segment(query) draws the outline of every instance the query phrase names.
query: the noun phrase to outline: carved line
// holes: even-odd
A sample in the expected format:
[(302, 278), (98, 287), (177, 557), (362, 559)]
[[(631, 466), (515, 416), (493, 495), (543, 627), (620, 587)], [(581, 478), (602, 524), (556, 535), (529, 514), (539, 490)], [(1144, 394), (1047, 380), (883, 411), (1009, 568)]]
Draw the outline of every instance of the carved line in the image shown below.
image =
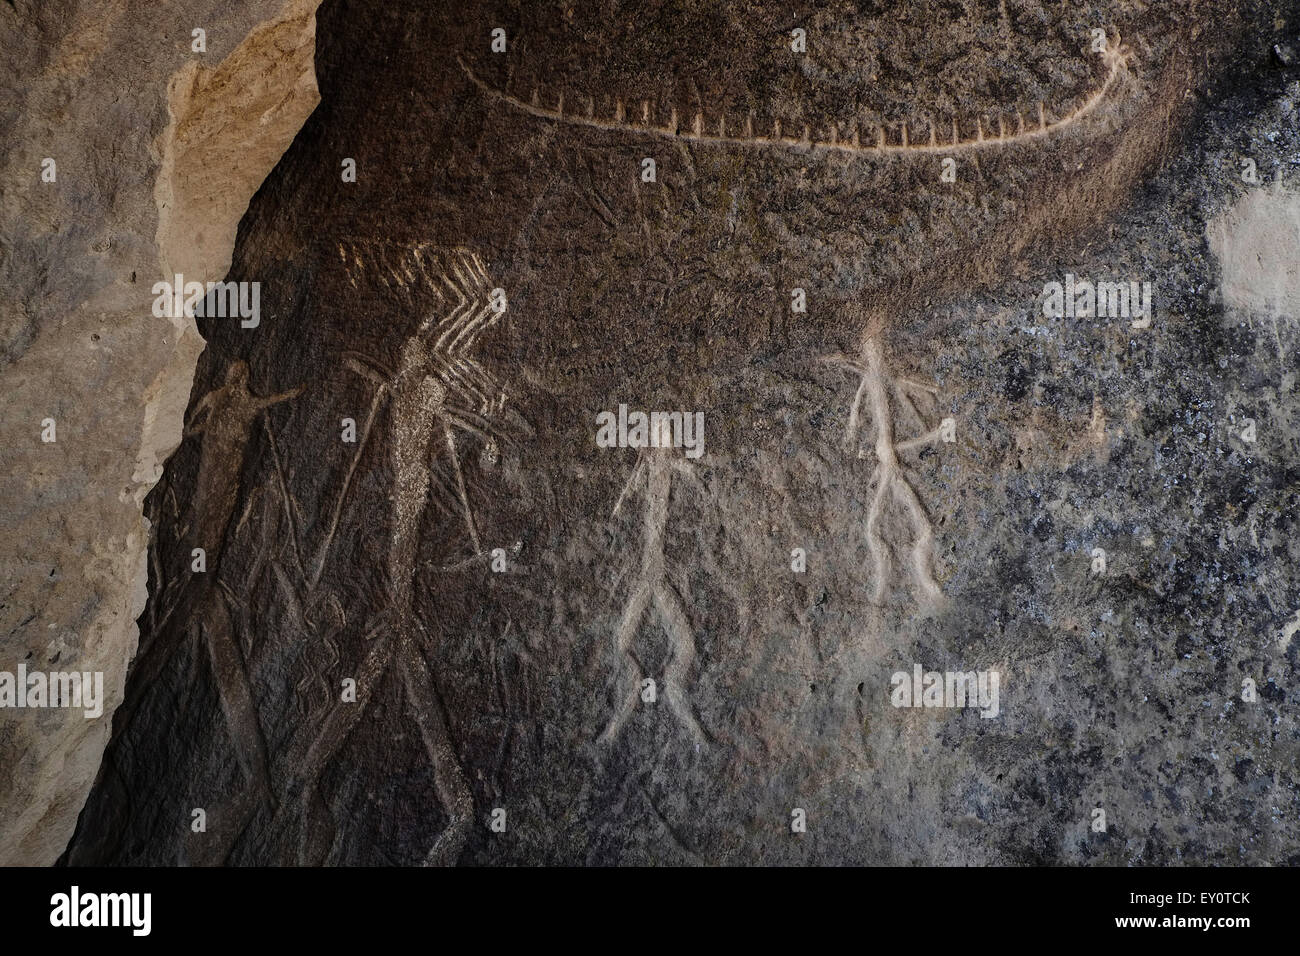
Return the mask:
[(801, 138), (781, 134), (781, 120), (774, 121), (772, 135), (754, 135), (752, 115), (744, 125), (744, 135), (728, 135), (725, 116), (718, 119), (717, 134), (705, 132), (703, 113), (697, 113), (690, 129), (683, 129), (673, 108), (669, 126), (651, 126), (649, 102), (643, 103), (641, 124), (628, 122), (622, 100), (616, 100), (614, 116), (609, 119), (596, 118), (590, 101), (585, 115), (564, 112), (564, 96), (560, 94), (555, 108), (541, 107), (535, 90), (532, 103), (527, 103), (490, 85), (476, 75), (464, 60), (458, 57), (458, 63), (471, 81), (488, 96), (523, 112), (543, 119), (605, 130), (629, 132), (714, 145), (753, 147), (773, 146), (877, 155), (916, 154), (945, 154), (1009, 145), (1053, 135), (1087, 118), (1129, 72), (1130, 49), (1118, 46), (1118, 38), (1102, 55), (1109, 68), (1104, 83), (1078, 107), (1063, 117), (1048, 122), (1044, 104), (1038, 103), (1038, 126), (1027, 125), (1024, 116), (1017, 110), (1017, 131), (1008, 134), (1004, 121), (999, 117), (997, 135), (985, 136), (982, 116), (976, 116), (977, 134), (974, 139), (960, 139), (954, 117), (952, 142), (939, 143), (931, 124), (929, 143), (909, 143), (907, 123), (903, 121), (900, 143), (888, 143), (884, 126), (876, 127), (876, 141), (864, 143), (856, 126), (851, 137), (842, 140), (835, 125), (830, 126), (830, 139), (812, 139), (809, 126), (805, 126)]
[(859, 409), (867, 404), (874, 427), (874, 448), (877, 464), (873, 477), (875, 491), (865, 524), (866, 544), (872, 559), (874, 580), (873, 599), (878, 605), (884, 600), (890, 569), (889, 551), (878, 528), (891, 496), (902, 508), (914, 535), (911, 551), (911, 576), (914, 586), (931, 602), (942, 601), (942, 592), (931, 571), (934, 538), (933, 527), (919, 498), (906, 475), (898, 454), (940, 441), (940, 428), (935, 428), (916, 438), (900, 442), (895, 439), (889, 397), (891, 385), (900, 404), (921, 420), (905, 390), (909, 387), (931, 393), (933, 387), (900, 379), (893, 379), (885, 368), (879, 340), (871, 338), (865, 342), (862, 361), (835, 358), (828, 360), (860, 375), (859, 385), (850, 410), (846, 439), (851, 446), (860, 428)]
[(669, 709), (687, 729), (698, 744), (710, 744), (711, 738), (698, 722), (683, 688), (696, 658), (694, 635), (680, 598), (668, 580), (665, 572), (664, 537), (673, 471), (690, 475), (690, 465), (671, 459), (671, 452), (658, 451), (642, 455), (614, 506), (614, 516), (630, 492), (643, 483), (646, 508), (643, 520), (644, 534), (644, 556), (638, 582), (630, 594), (615, 642), (629, 688), (598, 740), (598, 744), (606, 745), (616, 739), (638, 702), (642, 672), (631, 647), (651, 602), (670, 639), (672, 655), (665, 669), (664, 692)]

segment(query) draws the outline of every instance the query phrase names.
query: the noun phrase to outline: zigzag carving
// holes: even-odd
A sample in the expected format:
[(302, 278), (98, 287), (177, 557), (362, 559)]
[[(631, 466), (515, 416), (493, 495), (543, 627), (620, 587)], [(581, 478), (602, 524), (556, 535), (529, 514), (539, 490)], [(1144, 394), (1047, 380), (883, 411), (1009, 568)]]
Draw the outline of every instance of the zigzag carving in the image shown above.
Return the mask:
[(350, 284), (377, 282), (387, 291), (409, 301), (412, 307), (427, 302), (427, 294), (432, 292), (441, 306), (451, 305), (445, 314), (439, 309), (430, 310), (419, 327), (419, 361), (402, 361), (407, 368), (397, 370), (399, 378), (419, 364), (422, 374), (433, 374), (441, 381), (449, 396), (485, 415), (500, 411), (506, 398), (503, 386), (471, 355), (479, 337), (499, 317), (490, 300), (491, 283), (483, 262), (475, 252), (461, 247), (444, 248), (430, 242), (402, 243), (373, 240), (343, 240), (337, 246)]

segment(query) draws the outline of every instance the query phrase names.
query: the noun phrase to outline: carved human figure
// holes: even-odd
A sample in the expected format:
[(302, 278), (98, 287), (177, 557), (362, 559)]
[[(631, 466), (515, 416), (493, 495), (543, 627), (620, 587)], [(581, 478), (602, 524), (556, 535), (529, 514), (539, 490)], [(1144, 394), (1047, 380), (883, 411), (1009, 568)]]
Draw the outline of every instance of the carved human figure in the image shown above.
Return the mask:
[[(875, 489), (865, 523), (867, 546), (873, 561), (873, 599), (877, 604), (884, 600), (890, 573), (889, 549), (881, 533), (880, 524), (891, 500), (899, 505), (913, 535), (909, 565), (912, 581), (921, 598), (933, 604), (942, 601), (942, 592), (932, 573), (934, 531), (924, 507), (908, 479), (899, 455), (942, 440), (943, 423), (914, 438), (901, 441), (895, 439), (894, 407), (900, 408), (924, 428), (924, 420), (912, 400), (919, 395), (932, 396), (936, 391), (933, 386), (894, 376), (885, 366), (879, 338), (869, 332), (864, 338), (861, 357), (832, 356), (826, 361), (859, 375), (859, 383), (850, 408), (845, 441), (849, 448), (856, 446), (861, 428), (861, 410), (866, 404), (873, 434), (871, 445), (877, 464), (871, 480)], [(857, 456), (867, 457), (867, 450), (862, 447)]]
[(392, 519), (386, 567), (392, 596), (385, 622), (356, 675), (356, 701), (336, 703), (308, 748), (297, 775), (302, 784), (303, 848), (313, 843), (313, 818), (320, 819), (321, 809), (314, 781), (360, 719), (376, 687), (390, 668), (396, 668), (431, 764), (437, 797), (451, 820), (425, 856), (427, 865), (454, 864), (467, 842), (473, 814), (473, 795), (450, 739), (442, 702), (422, 644), (415, 594), (421, 522), (435, 478), (433, 464), (445, 451), (472, 554), (484, 554), (465, 484), (457, 441), (457, 431), (472, 433), (485, 443), (480, 461), (489, 466), (497, 459), (497, 444), (485, 416), (500, 408), (505, 396), (499, 385), (468, 354), (479, 335), (497, 321), (505, 309), (496, 297), (484, 295), (486, 275), (476, 257), (457, 249), (449, 257), (441, 279), (456, 301), (450, 311), (431, 310), (401, 349), (396, 371), (390, 374), (371, 360), (350, 359), (351, 368), (375, 382), (390, 402), (390, 448), (395, 476)]
[[(185, 623), (185, 633), (201, 632), (219, 695), (222, 712), (235, 745), (237, 758), (251, 784), (250, 791), (269, 799), (272, 795), (265, 742), (261, 731), (242, 648), (237, 640), (229, 606), (232, 598), (218, 579), (221, 548), (238, 500), (242, 469), (254, 422), (265, 409), (301, 394), (302, 386), (263, 399), (248, 391), (248, 365), (239, 359), (229, 366), (223, 383), (196, 403), (185, 436), (202, 435), (193, 515), (186, 538), (209, 555), (205, 573), (194, 576), (155, 627), (157, 633), (172, 616)], [(169, 659), (170, 644), (156, 642), (133, 663), (132, 680), (151, 685)], [(125, 725), (133, 718), (139, 698), (120, 707), (117, 719)]]
[(210, 555), (219, 555), (222, 539), (237, 502), (240, 476), (254, 421), (267, 408), (296, 396), (302, 392), (302, 386), (265, 398), (256, 397), (248, 390), (248, 365), (240, 359), (230, 365), (223, 385), (204, 396), (195, 406), (185, 436), (203, 435), (194, 500), (195, 511), (189, 536), (196, 546), (205, 548)]
[(647, 611), (652, 605), (671, 642), (671, 656), (664, 675), (664, 696), (670, 709), (700, 744), (710, 739), (695, 717), (685, 691), (685, 682), (696, 657), (694, 636), (680, 597), (668, 578), (665, 563), (664, 544), (674, 472), (698, 481), (685, 457), (672, 447), (671, 425), (661, 420), (654, 425), (661, 430), (649, 448), (643, 451), (615, 506), (614, 515), (618, 513), (628, 493), (643, 485), (645, 502), (642, 561), (640, 571), (635, 580), (615, 640), (616, 651), (624, 665), (624, 675), (629, 686), (618, 702), (613, 716), (598, 741), (608, 744), (615, 738), (636, 706), (641, 692), (642, 671), (630, 649)]

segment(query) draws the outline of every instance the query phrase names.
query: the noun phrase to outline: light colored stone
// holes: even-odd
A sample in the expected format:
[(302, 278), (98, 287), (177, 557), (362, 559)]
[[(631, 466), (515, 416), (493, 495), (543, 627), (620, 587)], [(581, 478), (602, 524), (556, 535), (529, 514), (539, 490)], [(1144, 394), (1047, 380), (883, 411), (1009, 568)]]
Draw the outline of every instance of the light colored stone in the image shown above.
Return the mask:
[(1211, 250), (1222, 268), (1222, 292), (1226, 305), (1250, 314), (1300, 319), (1300, 193), (1285, 189), (1278, 183), (1251, 189), (1228, 210), (1210, 223), (1207, 231)]
[[(317, 0), (195, 0), (167, 5), (45, 1), (0, 6), (0, 103), (0, 133), (7, 146), (0, 199), (0, 431), (0, 572), (5, 583), (0, 605), (0, 670), (13, 672), (24, 659), (31, 669), (103, 671), (107, 703), (98, 720), (65, 710), (0, 711), (0, 864), (50, 864), (62, 853), (96, 773), (137, 640), (135, 619), (145, 606), (147, 525), (140, 506), (178, 441), (195, 365), (203, 344), (192, 321), (154, 318), (152, 284), (178, 271), (197, 282), (221, 279), (228, 269), (238, 223), (250, 199), (319, 100), (313, 64)], [(42, 444), (39, 423), (48, 416), (57, 420), (57, 443)], [(57, 162), (57, 181), (41, 182), (41, 163), (48, 156)], [(206, 30), (207, 53), (191, 52), (191, 30)]]

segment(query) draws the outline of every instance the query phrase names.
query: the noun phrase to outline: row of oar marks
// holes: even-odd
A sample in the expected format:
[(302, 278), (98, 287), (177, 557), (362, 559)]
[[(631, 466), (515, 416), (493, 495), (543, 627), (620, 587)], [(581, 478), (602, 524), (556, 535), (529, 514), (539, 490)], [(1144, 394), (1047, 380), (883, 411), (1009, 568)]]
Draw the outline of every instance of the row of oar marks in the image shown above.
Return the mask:
[(688, 117), (671, 108), (666, 124), (657, 120), (652, 102), (644, 99), (630, 110), (622, 98), (612, 96), (603, 110), (598, 110), (595, 96), (583, 96), (576, 104), (563, 93), (545, 97), (537, 87), (526, 100), (487, 84), (462, 59), (461, 66), (470, 79), (489, 96), (533, 116), (557, 122), (700, 142), (740, 146), (776, 146), (878, 153), (913, 152), (950, 152), (1011, 143), (1050, 135), (1075, 124), (1097, 109), (1127, 71), (1128, 56), (1117, 53), (1105, 57), (1109, 68), (1103, 84), (1064, 113), (1053, 115), (1042, 101), (1027, 113), (1019, 109), (993, 111), (962, 123), (957, 119), (873, 124), (864, 131), (855, 124), (797, 124), (792, 127), (778, 119), (760, 126), (752, 113), (741, 122), (732, 122), (724, 115), (708, 118), (702, 110)]

